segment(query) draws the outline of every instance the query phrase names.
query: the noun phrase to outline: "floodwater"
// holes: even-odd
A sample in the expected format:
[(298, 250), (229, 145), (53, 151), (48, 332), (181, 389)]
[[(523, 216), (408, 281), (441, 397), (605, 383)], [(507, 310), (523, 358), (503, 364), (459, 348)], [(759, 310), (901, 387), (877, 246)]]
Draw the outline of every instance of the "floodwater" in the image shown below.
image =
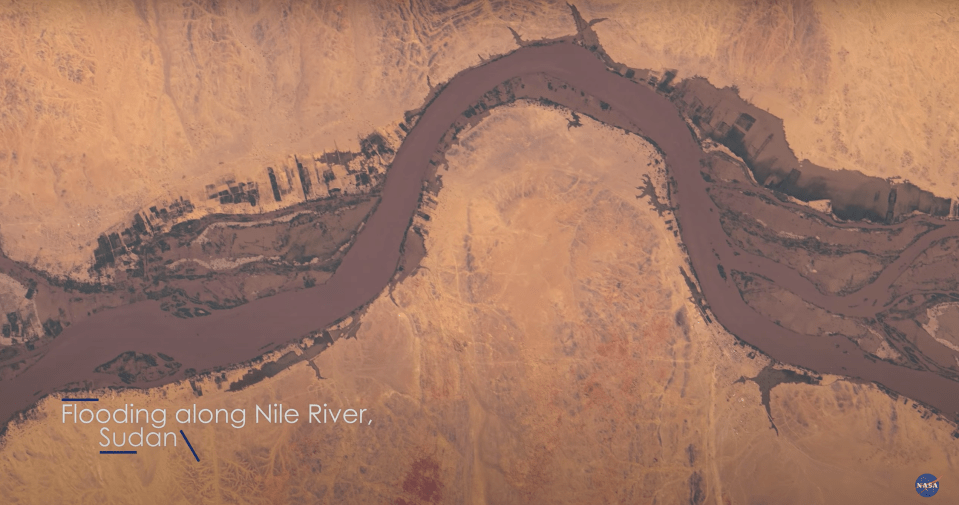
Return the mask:
[[(836, 314), (875, 315), (888, 301), (890, 284), (934, 239), (959, 232), (954, 226), (945, 226), (918, 239), (870, 285), (848, 296), (823, 295), (811, 282), (784, 265), (735, 249), (721, 227), (718, 209), (706, 193), (707, 183), (700, 174), (700, 163), (706, 156), (672, 103), (648, 87), (610, 72), (594, 53), (571, 43), (558, 44), (524, 47), (504, 57), (456, 75), (434, 99), (397, 152), (382, 192), (382, 199), (332, 277), (325, 283), (306, 290), (284, 293), (200, 318), (181, 319), (161, 310), (157, 302), (144, 302), (107, 310), (70, 326), (47, 348), (45, 356), (15, 378), (0, 383), (0, 422), (5, 422), (44, 395), (67, 387), (96, 387), (122, 384), (116, 376), (95, 373), (93, 369), (126, 351), (166, 354), (182, 364), (181, 370), (192, 368), (202, 371), (253, 359), (269, 343), (289, 341), (330, 324), (376, 297), (392, 278), (400, 257), (400, 247), (416, 207), (431, 155), (453, 122), (485, 92), (513, 77), (544, 72), (600, 99), (626, 117), (662, 150), (675, 182), (674, 205), (683, 240), (706, 299), (717, 320), (732, 333), (778, 360), (824, 373), (850, 376), (877, 382), (894, 391), (930, 405), (952, 419), (959, 415), (959, 384), (930, 372), (909, 369), (873, 358), (844, 337), (801, 335), (780, 327), (750, 308), (742, 299), (732, 278), (724, 279), (717, 266), (765, 276), (781, 286)], [(184, 378), (183, 371), (152, 383), (134, 383), (144, 388)]]

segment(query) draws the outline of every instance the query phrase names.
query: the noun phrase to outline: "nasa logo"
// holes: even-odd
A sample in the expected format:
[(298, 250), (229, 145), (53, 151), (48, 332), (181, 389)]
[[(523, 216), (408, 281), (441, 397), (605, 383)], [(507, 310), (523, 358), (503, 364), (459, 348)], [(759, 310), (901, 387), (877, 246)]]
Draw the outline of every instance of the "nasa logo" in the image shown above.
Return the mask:
[(923, 474), (916, 479), (916, 490), (919, 495), (923, 497), (932, 497), (938, 492), (939, 488), (938, 480), (933, 474)]

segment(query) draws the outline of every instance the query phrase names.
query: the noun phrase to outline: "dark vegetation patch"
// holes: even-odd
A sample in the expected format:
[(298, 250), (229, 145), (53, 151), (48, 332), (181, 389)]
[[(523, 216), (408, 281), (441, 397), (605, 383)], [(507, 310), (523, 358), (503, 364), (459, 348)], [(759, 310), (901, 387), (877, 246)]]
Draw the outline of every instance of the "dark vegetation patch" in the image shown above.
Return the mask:
[(164, 363), (158, 362), (156, 356), (152, 354), (139, 353), (134, 351), (126, 351), (113, 359), (96, 367), (94, 371), (98, 373), (104, 373), (118, 376), (123, 383), (128, 384), (139, 382), (150, 382), (176, 374), (182, 365), (167, 356), (163, 358)]

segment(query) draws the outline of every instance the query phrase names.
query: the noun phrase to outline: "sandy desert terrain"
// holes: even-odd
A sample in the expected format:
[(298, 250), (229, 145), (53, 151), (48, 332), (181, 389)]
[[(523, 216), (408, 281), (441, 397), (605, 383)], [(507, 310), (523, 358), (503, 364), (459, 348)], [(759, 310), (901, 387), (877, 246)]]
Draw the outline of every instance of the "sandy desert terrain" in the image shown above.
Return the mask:
[[(176, 4), (162, 1), (99, 4), (37, 1), (6, 4), (2, 9), (5, 40), (0, 58), (3, 80), (0, 149), (0, 209), (4, 216), (0, 236), (5, 254), (58, 274), (87, 278), (97, 235), (129, 222), (135, 212), (182, 197), (203, 201), (205, 185), (250, 178), (268, 186), (265, 167), (282, 163), (291, 155), (358, 149), (358, 138), (376, 130), (391, 131), (405, 111), (418, 107), (429, 86), (444, 81), (461, 69), (515, 47), (510, 27), (529, 40), (571, 33), (571, 20), (564, 2), (476, 2), (445, 6), (440, 2), (244, 2)], [(750, 2), (689, 0), (678, 2), (578, 2), (585, 18), (609, 18), (595, 26), (608, 52), (617, 60), (637, 68), (676, 68), (681, 78), (701, 74), (719, 86), (736, 85), (748, 100), (784, 119), (789, 140), (799, 156), (821, 165), (910, 180), (945, 197), (953, 197), (958, 180), (948, 165), (956, 153), (956, 82), (947, 61), (959, 42), (959, 11), (953, 3), (924, 1), (919, 7), (892, 1), (866, 3), (790, 1)], [(213, 211), (245, 209), (203, 208), (183, 219)]]
[[(317, 358), (236, 393), (223, 391), (225, 381), (211, 377), (146, 391), (101, 392), (101, 407), (124, 405), (233, 407), (278, 402), (300, 407), (316, 402), (370, 409), (374, 422), (368, 426), (183, 427), (203, 460), (195, 462), (185, 447), (148, 449), (133, 457), (98, 456), (96, 430), (60, 424), (57, 398), (42, 401), (32, 421), (11, 428), (0, 451), (0, 497), (18, 503), (271, 503), (729, 503), (913, 503), (915, 476), (926, 471), (953, 483), (959, 475), (955, 428), (906, 399), (892, 397), (875, 388), (827, 375), (815, 384), (780, 384), (771, 390), (768, 414), (755, 378), (771, 363), (699, 314), (678, 271), (686, 266), (672, 229), (636, 191), (645, 174), (658, 178), (655, 150), (637, 138), (584, 119), (581, 128), (567, 128), (570, 118), (560, 111), (523, 105), (497, 110), (447, 154), (449, 167), (426, 229), (426, 255), (418, 269), (367, 308), (355, 338), (340, 340)], [(564, 35), (574, 31), (565, 2), (476, 2), (445, 6), (437, 2), (139, 2), (126, 3), (25, 2), (0, 5), (0, 216), (2, 253), (54, 274), (89, 280), (98, 235), (128, 224), (134, 213), (181, 197), (204, 201), (207, 185), (249, 179), (268, 189), (267, 166), (283, 166), (291, 155), (360, 150), (359, 138), (375, 131), (393, 134), (405, 111), (421, 106), (430, 86), (515, 45), (510, 26), (527, 40)], [(610, 56), (635, 68), (677, 68), (680, 77), (703, 75), (716, 85), (735, 85), (746, 99), (784, 119), (790, 146), (819, 165), (905, 179), (945, 197), (959, 196), (959, 177), (950, 165), (957, 152), (957, 86), (949, 60), (959, 44), (959, 9), (953, 3), (750, 1), (577, 2), (585, 18), (609, 18), (594, 26)], [(20, 299), (27, 288), (0, 277), (1, 312), (36, 310)], [(293, 198), (257, 208), (205, 205), (181, 219), (217, 212), (262, 212), (297, 202)], [(940, 328), (954, 328), (953, 312), (928, 316)], [(939, 502), (959, 499), (955, 486), (942, 485)]]
[[(310, 402), (370, 409), (373, 425), (254, 425), (244, 428), (183, 426), (202, 458), (197, 464), (184, 446), (149, 449), (129, 458), (96, 455), (97, 431), (59, 422), (59, 401), (43, 401), (36, 421), (14, 428), (2, 452), (3, 494), (24, 503), (42, 503), (54, 496), (72, 497), (65, 503), (127, 503), (131, 495), (143, 503), (416, 503), (911, 503), (916, 469), (933, 472), (945, 481), (958, 474), (953, 458), (959, 458), (950, 425), (874, 388), (827, 376), (817, 385), (784, 384), (771, 389), (772, 429), (756, 383), (737, 379), (755, 377), (770, 363), (700, 316), (676, 270), (685, 264), (671, 232), (645, 199), (635, 198), (643, 174), (655, 174), (655, 152), (640, 139), (585, 120), (584, 127), (568, 129), (564, 113), (531, 105), (497, 109), (453, 150), (426, 240), (428, 253), (419, 270), (369, 306), (355, 339), (340, 340), (314, 360), (320, 376), (305, 363), (237, 393), (222, 392), (212, 377), (200, 383), (201, 398), (185, 383), (147, 392), (103, 393), (103, 407), (123, 405), (235, 407), (276, 402), (305, 409)], [(943, 487), (942, 498), (955, 496), (955, 489)]]

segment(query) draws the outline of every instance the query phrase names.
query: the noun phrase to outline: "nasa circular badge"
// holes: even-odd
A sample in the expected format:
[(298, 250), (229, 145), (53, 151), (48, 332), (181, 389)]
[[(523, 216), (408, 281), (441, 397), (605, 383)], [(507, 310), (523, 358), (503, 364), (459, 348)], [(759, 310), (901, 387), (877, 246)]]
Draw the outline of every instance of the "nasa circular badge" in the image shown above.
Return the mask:
[(934, 475), (926, 473), (918, 477), (916, 481), (916, 490), (919, 495), (923, 497), (931, 497), (938, 493), (939, 487), (938, 479)]

